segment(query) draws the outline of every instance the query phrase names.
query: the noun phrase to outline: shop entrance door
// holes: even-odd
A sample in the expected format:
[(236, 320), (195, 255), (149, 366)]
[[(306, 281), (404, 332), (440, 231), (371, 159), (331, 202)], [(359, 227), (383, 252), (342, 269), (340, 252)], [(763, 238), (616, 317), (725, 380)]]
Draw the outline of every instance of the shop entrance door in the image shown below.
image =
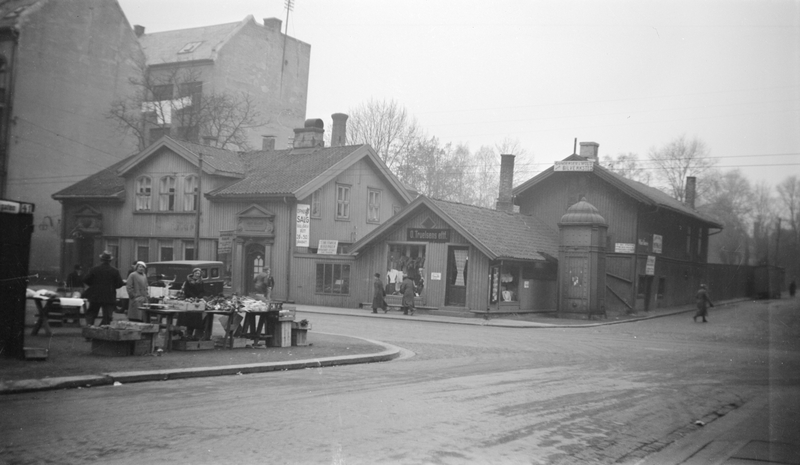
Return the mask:
[(243, 275), (245, 280), (244, 287), (246, 294), (251, 294), (255, 292), (254, 282), (256, 275), (264, 269), (269, 267), (266, 256), (265, 245), (255, 243), (253, 244), (249, 244), (246, 248), (244, 264), (245, 268)]
[(466, 306), (467, 283), (468, 263), (468, 247), (461, 247), (449, 246), (448, 251), (447, 282), (445, 300), (445, 305), (462, 307)]
[[(94, 265), (95, 254), (94, 253), (94, 237), (89, 236), (77, 239), (78, 264), (83, 267), (83, 274), (87, 273)], [(68, 264), (71, 271), (74, 264)]]

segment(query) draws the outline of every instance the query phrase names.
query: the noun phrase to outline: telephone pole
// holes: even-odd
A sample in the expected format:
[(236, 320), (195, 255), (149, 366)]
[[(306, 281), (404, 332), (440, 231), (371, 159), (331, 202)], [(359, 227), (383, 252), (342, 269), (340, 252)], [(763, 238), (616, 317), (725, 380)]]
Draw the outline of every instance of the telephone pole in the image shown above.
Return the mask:
[(199, 155), (198, 176), (198, 182), (196, 198), (196, 211), (194, 237), (194, 259), (199, 260), (200, 238), (200, 231), (201, 209), (202, 187), (203, 161), (203, 155), (200, 151)]

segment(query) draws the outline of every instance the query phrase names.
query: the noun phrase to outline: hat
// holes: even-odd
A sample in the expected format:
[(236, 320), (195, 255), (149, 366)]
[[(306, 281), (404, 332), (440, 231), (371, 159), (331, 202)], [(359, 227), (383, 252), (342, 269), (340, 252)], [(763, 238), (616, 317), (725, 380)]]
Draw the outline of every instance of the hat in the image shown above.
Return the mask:
[(196, 272), (201, 272), (202, 274), (202, 272), (201, 268), (197, 267), (192, 270), (192, 274)]
[(705, 284), (701, 284), (700, 287), (700, 288), (704, 288), (705, 290), (706, 286)]
[(114, 258), (113, 257), (108, 251), (104, 251), (99, 257), (101, 261), (110, 261)]
[(134, 269), (138, 268), (140, 265), (146, 268), (147, 268), (147, 265), (142, 261), (137, 261), (134, 265)]

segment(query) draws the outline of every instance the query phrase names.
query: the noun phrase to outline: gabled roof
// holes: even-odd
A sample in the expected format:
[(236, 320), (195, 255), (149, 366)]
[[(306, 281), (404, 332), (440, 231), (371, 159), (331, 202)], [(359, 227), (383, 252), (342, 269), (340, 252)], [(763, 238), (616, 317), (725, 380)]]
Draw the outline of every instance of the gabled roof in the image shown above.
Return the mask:
[[(148, 65), (155, 65), (188, 61), (207, 60), (215, 60), (218, 52), (233, 35), (246, 25), (248, 21), (255, 22), (252, 15), (248, 15), (245, 19), (239, 22), (170, 31), (143, 34), (139, 39), (140, 44), (145, 54)], [(187, 53), (178, 53), (183, 50), (192, 50)], [(197, 44), (193, 49), (191, 44)]]
[(165, 146), (194, 165), (199, 166), (200, 153), (203, 155), (203, 171), (212, 175), (228, 176), (242, 178), (245, 173), (245, 167), (235, 152), (207, 145), (202, 145), (173, 139), (168, 136), (163, 136), (144, 150), (128, 160), (128, 162), (120, 167), (119, 175), (123, 176), (147, 159), (154, 155)]
[(5, 28), (14, 28), (19, 24), (20, 18), (41, 7), (46, 2), (43, 0), (10, 0), (0, 3), (0, 29)]
[(558, 256), (558, 233), (536, 217), (523, 214), (495, 210), (420, 196), (399, 213), (355, 243), (351, 248), (351, 253), (356, 253), (391, 230), (398, 225), (414, 216), (425, 207), (429, 209), (491, 259), (531, 260), (546, 261)]
[(52, 198), (56, 200), (81, 199), (93, 199), (124, 200), (125, 196), (125, 187), (124, 178), (118, 175), (118, 169), (136, 156), (136, 153), (64, 189), (53, 194)]
[[(700, 221), (713, 228), (721, 228), (722, 225), (696, 210), (689, 207), (660, 190), (622, 176), (600, 165), (595, 162), (592, 172), (599, 178), (607, 182), (631, 198), (646, 205), (667, 209)], [(557, 175), (552, 166), (541, 173), (516, 187), (512, 191), (513, 195), (517, 196), (534, 187), (552, 176)], [(565, 161), (585, 161), (586, 158), (573, 154), (565, 159)]]

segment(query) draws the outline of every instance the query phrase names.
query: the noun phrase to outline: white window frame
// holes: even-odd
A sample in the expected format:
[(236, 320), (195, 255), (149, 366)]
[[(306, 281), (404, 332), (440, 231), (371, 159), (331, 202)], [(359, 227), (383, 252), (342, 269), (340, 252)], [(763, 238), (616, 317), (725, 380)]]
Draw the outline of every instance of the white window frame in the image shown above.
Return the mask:
[(352, 186), (343, 184), (336, 184), (336, 220), (349, 220), (350, 218), (351, 187)]
[(159, 211), (175, 212), (176, 188), (176, 177), (171, 175), (161, 177), (159, 185)]
[(189, 175), (184, 178), (183, 201), (183, 211), (192, 212), (197, 210), (197, 203), (199, 199), (198, 184), (198, 177), (194, 175)]
[(152, 207), (152, 179), (148, 176), (141, 176), (136, 179), (135, 187), (136, 205), (136, 211), (150, 211)]
[(368, 188), (367, 216), (367, 223), (380, 223), (380, 217), (381, 203), (382, 191), (378, 189)]
[(312, 193), (311, 197), (310, 206), (310, 217), (315, 218), (321, 218), (322, 215), (321, 210), (321, 195), (322, 193), (320, 188)]

